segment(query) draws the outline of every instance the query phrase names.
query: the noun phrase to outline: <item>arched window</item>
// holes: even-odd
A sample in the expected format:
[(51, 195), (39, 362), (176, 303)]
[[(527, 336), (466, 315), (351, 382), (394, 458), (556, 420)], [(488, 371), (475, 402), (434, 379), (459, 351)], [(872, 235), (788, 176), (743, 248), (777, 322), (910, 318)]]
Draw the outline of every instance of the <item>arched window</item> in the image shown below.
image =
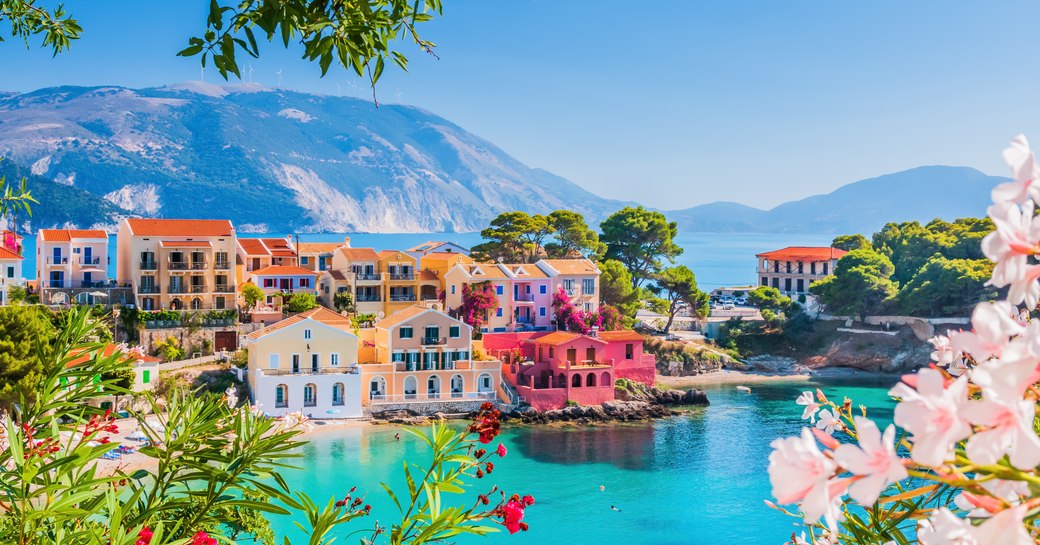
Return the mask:
[(566, 388), (567, 384), (565, 375), (562, 373), (560, 373), (557, 378), (556, 388)]
[(183, 302), (178, 298), (173, 298), (170, 302), (170, 308), (173, 310), (182, 310), (183, 308)]
[(283, 384), (279, 384), (276, 388), (275, 397), (275, 408), (284, 408), (288, 407), (288, 389), (287, 385)]
[(316, 387), (314, 384), (306, 384), (304, 390), (304, 407), (312, 407), (316, 406), (317, 402)]
[(413, 376), (407, 376), (404, 380), (404, 394), (406, 399), (415, 399), (417, 390), (417, 379)]
[(582, 379), (580, 374), (573, 374), (571, 380), (573, 389), (574, 388), (580, 388), (582, 385)]
[(478, 378), (478, 392), (485, 394), (489, 393), (494, 391), (494, 386), (491, 374), (483, 373)]
[(332, 405), (337, 405), (341, 406), (344, 405), (344, 385), (341, 383), (334, 383), (332, 391)]
[(386, 382), (384, 378), (380, 376), (374, 376), (370, 381), (370, 399), (375, 400), (380, 400), (385, 399), (386, 391)]
[(196, 297), (196, 298), (192, 299), (191, 304), (191, 309), (194, 310), (201, 310), (202, 308), (202, 303), (201, 299)]
[(608, 386), (612, 384), (609, 372), (605, 371), (601, 373), (600, 382), (601, 386)]
[(427, 391), (429, 397), (435, 399), (440, 397), (440, 379), (437, 375), (433, 375), (428, 378)]
[(463, 396), (464, 388), (464, 378), (460, 375), (454, 375), (451, 380), (451, 397), (455, 398)]
[(589, 387), (595, 387), (596, 385), (596, 374), (593, 372), (587, 375), (586, 382), (586, 386)]

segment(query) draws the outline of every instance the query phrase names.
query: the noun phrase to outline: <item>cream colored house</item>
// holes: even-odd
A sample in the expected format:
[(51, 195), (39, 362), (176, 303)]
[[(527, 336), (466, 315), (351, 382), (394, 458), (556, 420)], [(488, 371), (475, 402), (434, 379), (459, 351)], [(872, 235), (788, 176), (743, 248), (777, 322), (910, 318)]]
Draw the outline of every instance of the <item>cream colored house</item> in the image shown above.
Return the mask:
[(349, 247), (349, 237), (345, 237), (345, 243), (330, 243), (300, 242), (297, 246), (297, 250), (299, 257), (299, 266), (320, 273), (330, 268), (332, 264), (332, 260), (335, 253), (339, 248), (345, 245)]
[(552, 294), (561, 288), (571, 298), (571, 302), (574, 306), (587, 312), (597, 312), (600, 304), (599, 285), (600, 272), (596, 263), (588, 259), (541, 259), (535, 265), (540, 269), (552, 280)]
[(277, 416), (299, 411), (313, 418), (338, 418), (359, 417), (362, 413), (362, 380), (358, 364), (358, 337), (353, 333), (348, 319), (324, 307), (319, 307), (290, 317), (246, 336), (245, 346), (248, 350), (248, 379), (253, 403), (268, 415)]
[(199, 310), (235, 308), (236, 294), (235, 264), (236, 236), (233, 226), (226, 220), (196, 220), (127, 218), (121, 223), (118, 233), (117, 277), (120, 282), (132, 285), (137, 306), (144, 310), (172, 309), (177, 310), (186, 309)]
[(319, 280), (318, 295), (324, 305), (333, 308), (333, 298), (336, 293), (346, 291), (353, 295), (357, 313), (378, 315), (384, 312), (384, 295), (383, 282), (384, 276), (379, 269), (379, 256), (373, 248), (354, 248), (344, 245), (336, 250), (332, 257), (331, 266), (323, 272)]
[(475, 362), (472, 358), (472, 328), (437, 309), (419, 305), (413, 305), (375, 323), (374, 330), (375, 361), (361, 363), (362, 378), (366, 388), (365, 402), (373, 405), (449, 401), (496, 401), (502, 363), (496, 360)]
[(512, 277), (507, 269), (495, 263), (460, 263), (453, 267), (443, 276), (445, 284), (445, 308), (450, 309), (457, 309), (462, 305), (464, 286), (489, 282), (499, 302), (499, 306), (489, 312), (485, 322), (488, 331), (507, 331), (511, 327), (514, 307), (512, 303)]

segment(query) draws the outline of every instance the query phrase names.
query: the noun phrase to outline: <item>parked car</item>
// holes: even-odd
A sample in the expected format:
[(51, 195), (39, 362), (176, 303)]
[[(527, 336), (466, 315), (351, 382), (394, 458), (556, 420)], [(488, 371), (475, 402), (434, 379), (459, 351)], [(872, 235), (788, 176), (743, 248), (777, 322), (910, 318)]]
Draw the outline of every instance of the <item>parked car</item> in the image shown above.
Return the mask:
[(735, 305), (731, 302), (727, 303), (726, 303), (721, 306), (722, 310), (733, 310), (735, 309)]
[(735, 299), (735, 303), (736, 305), (745, 306), (748, 304), (748, 299), (745, 297), (740, 297)]

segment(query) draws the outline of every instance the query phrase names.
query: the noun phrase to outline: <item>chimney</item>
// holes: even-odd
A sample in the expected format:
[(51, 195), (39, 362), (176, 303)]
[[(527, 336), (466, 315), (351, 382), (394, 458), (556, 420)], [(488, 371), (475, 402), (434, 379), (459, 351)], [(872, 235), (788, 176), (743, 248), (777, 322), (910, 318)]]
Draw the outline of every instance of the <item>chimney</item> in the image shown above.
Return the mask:
[(589, 336), (594, 337), (598, 337), (599, 327), (600, 326), (594, 326), (592, 327), (591, 327)]
[(344, 237), (344, 246), (349, 247), (350, 247), (351, 237), (347, 236), (348, 237)]

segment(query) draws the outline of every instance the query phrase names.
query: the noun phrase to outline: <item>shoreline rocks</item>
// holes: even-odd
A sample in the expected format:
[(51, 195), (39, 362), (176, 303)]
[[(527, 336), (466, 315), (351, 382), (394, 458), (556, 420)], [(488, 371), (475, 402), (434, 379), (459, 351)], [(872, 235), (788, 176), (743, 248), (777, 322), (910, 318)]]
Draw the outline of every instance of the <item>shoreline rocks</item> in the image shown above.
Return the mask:
[(505, 416), (504, 420), (511, 422), (516, 421), (525, 424), (547, 424), (559, 422), (569, 422), (581, 424), (588, 424), (612, 422), (643, 421), (681, 414), (679, 411), (674, 411), (663, 405), (650, 403), (642, 401), (616, 401), (607, 401), (603, 405), (583, 406), (571, 406), (545, 411), (539, 411), (530, 407), (520, 408)]

